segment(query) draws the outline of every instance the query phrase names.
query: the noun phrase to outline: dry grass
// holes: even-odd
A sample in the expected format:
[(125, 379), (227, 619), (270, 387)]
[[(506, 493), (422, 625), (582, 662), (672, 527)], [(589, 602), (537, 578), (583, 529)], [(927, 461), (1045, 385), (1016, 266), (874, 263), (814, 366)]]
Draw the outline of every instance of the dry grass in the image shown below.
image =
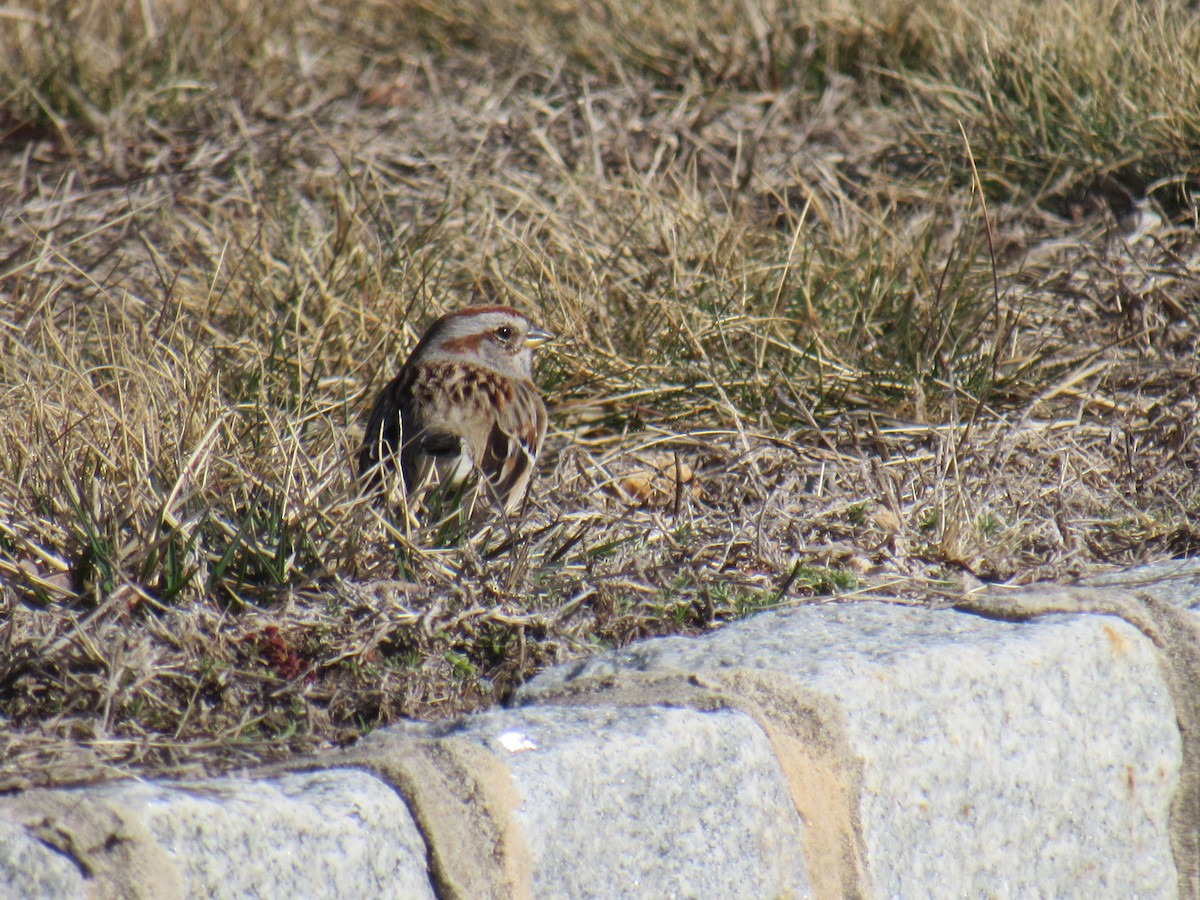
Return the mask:
[[(1194, 554), (1200, 546), (1200, 334), (1200, 29), (1194, 12), (1166, 2), (1046, 4), (829, 0), (798, 9), (778, 2), (656, 4), (449, 2), (131, 4), (29, 3), (0, 13), (0, 521), (0, 784), (79, 780), (139, 769), (195, 773), (345, 741), (402, 716), (438, 717), (498, 701), (538, 668), (650, 634), (698, 631), (767, 607), (871, 592), (921, 602), (990, 581), (1062, 580), (1099, 567)], [(541, 476), (526, 517), (411, 533), (355, 496), (350, 463), (370, 400), (435, 313), (485, 298), (521, 306), (564, 337), (539, 362), (554, 422)]]

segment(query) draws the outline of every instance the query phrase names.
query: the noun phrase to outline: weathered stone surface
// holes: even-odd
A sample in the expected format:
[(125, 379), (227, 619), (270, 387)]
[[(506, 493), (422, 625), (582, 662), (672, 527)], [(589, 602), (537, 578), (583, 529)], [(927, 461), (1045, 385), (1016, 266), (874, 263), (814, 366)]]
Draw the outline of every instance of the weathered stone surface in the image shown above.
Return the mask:
[(1164, 561), (1131, 569), (1106, 573), (1088, 578), (1085, 583), (1092, 586), (1102, 586), (1135, 594), (1144, 594), (1184, 609), (1196, 610), (1200, 605), (1200, 558)]
[[(336, 769), (256, 781), (228, 778), (184, 785), (126, 782), (73, 791), (34, 791), (0, 805), (0, 819), (20, 823), (79, 863), (102, 896), (165, 897), (320, 896), (433, 897), (426, 873), (424, 844), (403, 801), (385, 784), (363, 772)], [(27, 895), (12, 884), (16, 896)]]
[(530, 863), (522, 835), (512, 820), (511, 812), (519, 803), (507, 766), (487, 748), (472, 740), (428, 736), (438, 730), (414, 725), (405, 733), (422, 735), (405, 739), (393, 736), (395, 728), (378, 734), (349, 749), (308, 759), (295, 760), (276, 768), (307, 771), (332, 766), (348, 766), (372, 772), (395, 788), (405, 799), (428, 846), (429, 871), (438, 897), (484, 900), (527, 896), (530, 883)]
[(597, 701), (627, 678), (644, 680), (650, 674), (729, 685), (734, 674), (751, 671), (807, 698), (826, 697), (844, 718), (845, 755), (861, 763), (856, 809), (867, 869), (859, 888), (874, 896), (1173, 895), (1177, 885), (1167, 821), (1181, 766), (1181, 743), (1173, 704), (1155, 647), (1136, 629), (1115, 616), (1051, 616), (1022, 625), (962, 613), (875, 603), (808, 606), (761, 616), (700, 639), (663, 638), (543, 674), (522, 691), (524, 700), (557, 703), (596, 688)]
[(84, 875), (82, 871), (71, 859), (39, 840), (25, 826), (0, 818), (0, 896), (8, 897), (52, 900), (83, 896)]
[(543, 707), (485, 713), (448, 725), (386, 728), (363, 743), (362, 753), (402, 752), (413, 738), (474, 742), (506, 764), (515, 792), (511, 818), (520, 835), (533, 897), (640, 896), (804, 896), (809, 893), (802, 858), (802, 828), (768, 740), (749, 718), (726, 709), (709, 712), (667, 708), (605, 709)]
[(1200, 899), (1200, 613), (1200, 560), (1174, 560), (1096, 577), (1077, 587), (1040, 586), (1023, 592), (982, 592), (963, 599), (961, 608), (1011, 621), (1026, 621), (1063, 612), (1116, 616), (1133, 626), (1154, 646), (1175, 710), (1177, 728), (1181, 738), (1182, 761), (1170, 813), (1170, 832), (1179, 896)]

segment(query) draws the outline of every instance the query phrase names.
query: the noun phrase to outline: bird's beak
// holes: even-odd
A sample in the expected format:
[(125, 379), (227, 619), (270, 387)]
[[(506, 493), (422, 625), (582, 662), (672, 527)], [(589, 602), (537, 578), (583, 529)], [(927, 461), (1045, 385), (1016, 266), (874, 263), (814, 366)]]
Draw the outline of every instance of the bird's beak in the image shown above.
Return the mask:
[(535, 348), (555, 339), (556, 335), (537, 327), (532, 327), (527, 334), (525, 342), (527, 347)]

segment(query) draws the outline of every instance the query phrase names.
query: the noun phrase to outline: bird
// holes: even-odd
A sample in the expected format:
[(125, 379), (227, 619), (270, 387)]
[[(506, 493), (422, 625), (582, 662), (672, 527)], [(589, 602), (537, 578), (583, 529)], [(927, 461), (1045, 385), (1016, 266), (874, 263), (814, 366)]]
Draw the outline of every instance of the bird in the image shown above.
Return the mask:
[(371, 411), (358, 458), (359, 477), (368, 489), (385, 494), (384, 474), (399, 467), (410, 511), (420, 507), (422, 499), (439, 484), (454, 490), (464, 486), (473, 478), (486, 485), (507, 516), (521, 510), (547, 430), (547, 409), (532, 378), (532, 351), (556, 336), (534, 325), (526, 315), (509, 306), (472, 306), (441, 316), (428, 328), (395, 377), (381, 392)]

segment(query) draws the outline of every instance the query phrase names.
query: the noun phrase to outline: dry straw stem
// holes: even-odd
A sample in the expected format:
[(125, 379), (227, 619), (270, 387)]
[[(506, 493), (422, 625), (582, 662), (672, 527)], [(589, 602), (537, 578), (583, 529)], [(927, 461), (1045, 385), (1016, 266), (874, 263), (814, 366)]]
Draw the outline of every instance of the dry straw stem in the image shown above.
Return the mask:
[[(80, 780), (139, 769), (197, 773), (349, 740), (402, 716), (441, 717), (499, 701), (539, 668), (651, 634), (699, 632), (763, 608), (877, 592), (914, 603), (993, 581), (1020, 583), (1196, 552), (1200, 501), (1197, 405), (1200, 30), (1194, 12), (1174, 3), (891, 2), (473, 3), (95, 3), (30, 3), (0, 11), (0, 706), (4, 784)], [(538, 361), (553, 423), (534, 496), (520, 519), (456, 518), (418, 528), (358, 497), (351, 466), (369, 403), (435, 315), (476, 301), (513, 303), (562, 336)]]

